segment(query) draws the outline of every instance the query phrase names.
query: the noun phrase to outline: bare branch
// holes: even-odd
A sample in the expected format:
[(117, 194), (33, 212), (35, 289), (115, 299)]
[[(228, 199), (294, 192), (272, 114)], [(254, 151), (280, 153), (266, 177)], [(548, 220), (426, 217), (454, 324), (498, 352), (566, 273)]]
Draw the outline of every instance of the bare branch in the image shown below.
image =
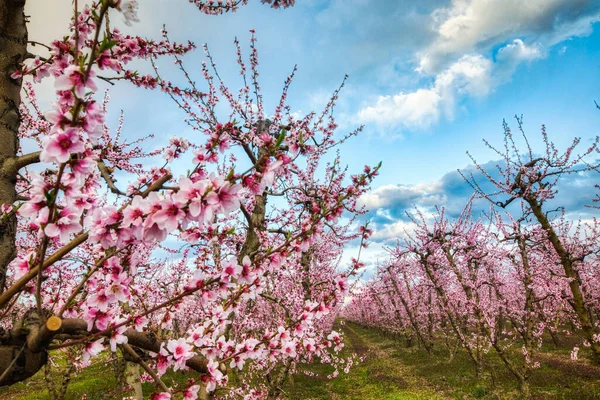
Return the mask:
[(101, 175), (107, 184), (108, 187), (112, 193), (119, 195), (125, 195), (125, 193), (118, 189), (115, 184), (115, 180), (112, 177), (108, 168), (105, 164), (103, 160), (97, 160), (97, 165)]

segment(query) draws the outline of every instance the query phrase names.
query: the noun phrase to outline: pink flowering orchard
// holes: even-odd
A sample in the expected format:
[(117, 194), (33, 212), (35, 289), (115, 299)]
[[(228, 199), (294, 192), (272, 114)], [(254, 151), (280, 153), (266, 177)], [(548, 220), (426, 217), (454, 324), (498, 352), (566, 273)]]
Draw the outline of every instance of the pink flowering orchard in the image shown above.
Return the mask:
[[(349, 320), (399, 335), (408, 347), (414, 337), (430, 356), (435, 343), (442, 342), (453, 359), (459, 347), (464, 349), (473, 365), (476, 376), (480, 378), (492, 351), (517, 381), (523, 398), (530, 397), (530, 379), (545, 360), (539, 356), (544, 340), (550, 340), (558, 347), (561, 336), (578, 338), (570, 357), (577, 361), (580, 349), (585, 348), (592, 363), (599, 363), (600, 325), (598, 257), (600, 253), (600, 227), (596, 219), (569, 221), (563, 209), (551, 209), (546, 205), (556, 196), (559, 181), (569, 175), (598, 170), (599, 164), (594, 159), (598, 153), (598, 137), (578, 155), (579, 138), (561, 153), (541, 130), (545, 148), (539, 157), (527, 144), (524, 152), (518, 148), (512, 133), (505, 123), (504, 149), (495, 151), (503, 157), (493, 173), (473, 160), (480, 174), (462, 175), (473, 188), (476, 195), (457, 218), (450, 218), (444, 208), (438, 208), (434, 216), (426, 215), (417, 209), (408, 214), (415, 226), (396, 247), (389, 249), (389, 260), (379, 266), (375, 277), (367, 282), (344, 308), (343, 315)], [(477, 199), (491, 201), (491, 207), (478, 218), (474, 216), (473, 205)], [(484, 188), (492, 186), (496, 191), (487, 192)], [(518, 121), (522, 133), (522, 119)]]
[[(368, 229), (354, 230), (354, 217), (363, 211), (356, 203), (378, 172), (377, 166), (349, 176), (341, 158), (325, 156), (359, 131), (338, 138), (332, 113), (339, 91), (335, 91), (324, 111), (294, 119), (285, 100), (293, 73), (287, 78), (276, 110), (264, 110), (258, 77), (258, 54), (254, 32), (250, 35), (250, 54), (247, 62), (241, 43), (234, 41), (244, 85), (236, 91), (220, 79), (208, 47), (198, 76), (192, 77), (182, 58), (197, 47), (192, 43), (172, 43), (164, 30), (159, 41), (124, 34), (109, 23), (109, 16), (124, 18), (128, 25), (138, 22), (136, 1), (103, 0), (84, 5), (75, 2), (69, 30), (56, 40), (42, 44), (49, 56), (29, 54), (23, 0), (0, 0), (0, 311), (0, 385), (10, 385), (28, 378), (47, 365), (50, 349), (68, 358), (74, 369), (84, 368), (100, 355), (118, 352), (138, 367), (135, 397), (151, 395), (141, 392), (140, 379), (154, 382), (154, 399), (211, 397), (214, 393), (248, 398), (277, 398), (287, 377), (299, 363), (320, 360), (343, 370), (352, 362), (337, 355), (343, 346), (342, 337), (331, 327), (348, 289), (347, 279), (358, 271), (358, 259), (346, 271), (338, 264), (343, 247), (349, 240), (365, 241), (371, 233)], [(126, 111), (116, 127), (107, 125), (106, 117), (111, 111), (110, 92), (100, 88), (109, 84), (138, 86), (140, 91), (159, 90), (171, 98), (195, 136), (172, 138), (166, 148), (152, 148), (147, 140), (129, 141), (124, 126)], [(219, 15), (243, 6), (247, 1), (189, 1), (202, 13)], [(169, 57), (179, 68), (186, 83), (178, 86), (157, 71), (155, 59)], [(38, 82), (51, 81), (56, 92), (50, 109), (43, 109), (35, 96)], [(196, 372), (186, 385), (174, 387), (161, 377), (169, 370), (191, 370)], [(145, 76), (129, 67), (134, 62), (147, 62), (155, 71)], [(173, 162), (183, 158), (192, 162), (185, 173), (172, 168)], [(272, 7), (289, 7), (294, 1), (262, 0)], [(233, 370), (237, 381), (227, 383)], [(228, 112), (217, 111), (217, 105), (227, 107)]]

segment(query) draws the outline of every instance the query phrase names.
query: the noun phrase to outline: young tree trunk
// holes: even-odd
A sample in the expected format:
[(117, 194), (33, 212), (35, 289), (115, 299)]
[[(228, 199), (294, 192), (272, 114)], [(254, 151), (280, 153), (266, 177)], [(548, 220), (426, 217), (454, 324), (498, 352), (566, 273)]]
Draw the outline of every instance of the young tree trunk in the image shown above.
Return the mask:
[(467, 352), (474, 364), (477, 379), (481, 378), (483, 369), (480, 349), (478, 348), (474, 349), (470, 342), (466, 339), (465, 334), (468, 331), (466, 323), (460, 321), (460, 316), (455, 315), (453, 311), (446, 293), (436, 278), (432, 268), (423, 254), (418, 254), (420, 258), (420, 262), (430, 282), (432, 283), (437, 294), (438, 300), (442, 310), (446, 315), (448, 321), (455, 333), (462, 346)]
[(569, 285), (571, 293), (573, 297), (571, 304), (578, 317), (583, 335), (588, 341), (593, 354), (593, 359), (596, 364), (600, 364), (600, 344), (594, 340), (596, 335), (600, 334), (592, 319), (593, 314), (591, 312), (584, 296), (581, 285), (581, 279), (575, 267), (572, 254), (566, 249), (558, 235), (548, 219), (547, 215), (543, 212), (541, 204), (534, 198), (525, 198), (537, 220), (546, 233), (546, 236), (552, 245), (560, 259), (560, 261), (566, 276), (570, 278)]
[(50, 400), (57, 400), (58, 397), (54, 380), (52, 376), (52, 372), (50, 363), (46, 363), (44, 367), (44, 378), (46, 386)]
[(125, 361), (125, 368), (124, 373), (125, 383), (133, 389), (133, 394), (129, 397), (135, 400), (144, 400), (141, 379), (140, 366), (136, 363), (128, 361)]
[(547, 329), (550, 335), (554, 346), (556, 347), (560, 347), (561, 344), (557, 334), (556, 330), (552, 329)]
[[(428, 355), (430, 355), (433, 347), (433, 342), (429, 339), (425, 338), (421, 331), (421, 328), (412, 311), (413, 311), (407, 302), (407, 300), (403, 297), (398, 284), (395, 279), (390, 270), (388, 270), (389, 275), (390, 273), (390, 278), (393, 284), (392, 287), (400, 300), (402, 305), (409, 319), (410, 324), (413, 328), (419, 342), (426, 350)], [(393, 295), (389, 297), (393, 300)], [(395, 308), (396, 306), (395, 302), (394, 304)]]
[(525, 399), (529, 399), (531, 395), (530, 392), (530, 388), (529, 383), (527, 379), (521, 379), (520, 382), (520, 392), (522, 397), (520, 398)]
[(267, 400), (276, 400), (280, 397), (283, 392), (282, 387), (287, 379), (292, 362), (291, 360), (284, 363), (286, 364), (281, 366), (276, 376), (270, 383), (268, 391), (268, 395)]
[(212, 400), (214, 396), (206, 390), (206, 385), (202, 383), (200, 383), (201, 388), (200, 389), (198, 393), (198, 400)]
[[(25, 0), (0, 0), (0, 205), (11, 205), (15, 202), (16, 196), (15, 185), (18, 168), (16, 158), (18, 146), (18, 131), (20, 123), (19, 104), (22, 79), (13, 79), (9, 76), (19, 69), (26, 55), (28, 38), (24, 13)], [(16, 236), (16, 216), (12, 215), (10, 217), (0, 218), (0, 294), (4, 291), (6, 283), (6, 274), (8, 265), (16, 256), (15, 240)]]

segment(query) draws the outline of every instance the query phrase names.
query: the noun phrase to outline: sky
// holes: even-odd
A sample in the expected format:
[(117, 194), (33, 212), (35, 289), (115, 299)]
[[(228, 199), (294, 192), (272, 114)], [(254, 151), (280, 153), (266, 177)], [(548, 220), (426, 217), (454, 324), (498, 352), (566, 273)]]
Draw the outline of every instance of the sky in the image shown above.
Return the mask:
[[(257, 32), (261, 80), (267, 110), (275, 108), (285, 79), (295, 65), (299, 67), (288, 97), (292, 110), (301, 113), (322, 109), (347, 73), (349, 77), (335, 111), (341, 134), (364, 124), (364, 131), (341, 149), (342, 158), (353, 172), (382, 161), (383, 165), (373, 191), (363, 199), (375, 232), (372, 245), (364, 256), (369, 263), (382, 257), (382, 248), (395, 242), (411, 226), (404, 213), (416, 206), (427, 211), (436, 205), (447, 206), (452, 215), (458, 213), (472, 192), (455, 170), (472, 168), (467, 149), (482, 163), (493, 167), (497, 158), (481, 141), (485, 138), (495, 144), (502, 144), (504, 119), (516, 130), (515, 115), (523, 115), (524, 126), (535, 149), (539, 149), (541, 125), (545, 125), (551, 139), (563, 150), (575, 136), (582, 138), (583, 147), (598, 134), (599, 111), (593, 102), (600, 99), (600, 0), (297, 0), (295, 7), (276, 11), (254, 0), (234, 14), (219, 16), (203, 16), (186, 0), (140, 0), (139, 22), (130, 28), (123, 25), (117, 13), (111, 20), (125, 31), (157, 39), (164, 23), (173, 40), (208, 44), (224, 79), (235, 89), (241, 84), (235, 62), (234, 37), (238, 37), (247, 51), (251, 28)], [(182, 121), (183, 116), (164, 95), (119, 85), (111, 90), (111, 108), (125, 110), (125, 134), (135, 137), (156, 133), (158, 146), (172, 136), (191, 134)], [(30, 38), (43, 42), (62, 36), (68, 21), (71, 0), (28, 0), (26, 12), (31, 15)], [(585, 174), (566, 182), (557, 201), (566, 206), (572, 218), (589, 216), (591, 211), (583, 206), (594, 196), (598, 174)], [(188, 57), (185, 64), (198, 72), (202, 53)], [(174, 67), (168, 63), (161, 65), (161, 71), (177, 80)], [(42, 90), (42, 98), (53, 93), (49, 86)], [(349, 247), (348, 257), (355, 255), (356, 249)]]

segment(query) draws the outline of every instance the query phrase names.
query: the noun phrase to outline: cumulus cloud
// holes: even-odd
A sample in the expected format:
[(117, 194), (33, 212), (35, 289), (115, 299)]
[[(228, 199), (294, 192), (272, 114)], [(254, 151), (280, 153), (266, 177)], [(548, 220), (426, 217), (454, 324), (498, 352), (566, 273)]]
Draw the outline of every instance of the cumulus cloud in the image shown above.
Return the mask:
[[(359, 202), (371, 211), (364, 217), (372, 222), (370, 226), (374, 231), (372, 240), (379, 243), (392, 244), (414, 231), (415, 225), (406, 213), (414, 214), (415, 209), (420, 211), (427, 220), (433, 217), (436, 207), (444, 207), (446, 215), (451, 218), (456, 218), (461, 214), (473, 194), (473, 190), (457, 171), (451, 171), (442, 176), (439, 180), (425, 184), (409, 185), (402, 184), (381, 186), (362, 196)], [(596, 194), (597, 172), (587, 171), (577, 174), (563, 176), (558, 183), (556, 197), (545, 205), (548, 210), (563, 206), (567, 218), (573, 220), (590, 218), (598, 213), (588, 207)], [(474, 165), (468, 165), (462, 171), (465, 176), (472, 176), (484, 192), (490, 194), (496, 191), (494, 185), (488, 181)], [(500, 179), (497, 166), (502, 167), (504, 162), (500, 160), (486, 162), (482, 167), (495, 179)], [(473, 212), (477, 214), (484, 211), (489, 211), (490, 203), (483, 199), (476, 199), (473, 204)], [(506, 211), (520, 213), (520, 204), (514, 202)]]
[(500, 49), (497, 54), (496, 59), (501, 62), (517, 63), (523, 61), (530, 61), (544, 57), (544, 50), (541, 45), (537, 44), (529, 46), (524, 43), (521, 39), (515, 39), (513, 42), (508, 44)]
[(382, 186), (364, 195), (360, 199), (360, 203), (369, 209), (407, 208), (417, 203), (429, 206), (443, 203), (446, 201), (445, 196), (441, 193), (440, 181), (428, 184), (406, 185), (399, 184), (397, 185), (388, 185)]
[(599, 19), (596, 2), (592, 0), (530, 0), (526, 2), (519, 0), (453, 0), (449, 7), (443, 7), (434, 11), (432, 18), (437, 37), (430, 45), (420, 52), (420, 62), (419, 69), (425, 73), (436, 74), (455, 59), (466, 53), (481, 52), (500, 43), (505, 43), (519, 37), (526, 37), (545, 46), (551, 46), (573, 36), (581, 36), (591, 33), (591, 24)]
[(442, 100), (441, 95), (432, 88), (430, 89), (420, 89), (411, 93), (401, 93), (391, 96), (379, 96), (375, 105), (362, 108), (358, 113), (358, 119), (362, 122), (375, 122), (381, 124), (388, 124), (400, 121), (407, 127), (422, 127), (427, 126), (438, 120), (440, 116), (440, 104)]
[(391, 244), (395, 242), (400, 239), (406, 238), (412, 234), (416, 230), (417, 226), (413, 221), (398, 220), (391, 223), (383, 225), (375, 230), (371, 240), (378, 242), (389, 243)]
[(407, 128), (421, 128), (426, 127), (438, 121), (442, 115), (452, 118), (458, 95), (483, 96), (489, 93), (492, 87), (491, 72), (492, 62), (480, 55), (465, 55), (448, 68), (437, 75), (431, 87), (427, 88), (422, 88), (410, 93), (401, 93), (391, 96), (379, 96), (375, 104), (360, 109), (357, 117), (360, 123), (367, 123), (371, 122), (384, 125), (398, 123)]
[(518, 66), (522, 63), (527, 63), (546, 57), (546, 49), (538, 43), (530, 45), (528, 45), (520, 39), (515, 39), (514, 41), (499, 49), (496, 55), (495, 73), (497, 84), (503, 83), (511, 78)]
[(525, 2), (518, 0), (453, 0), (448, 7), (437, 8), (431, 14), (434, 37), (429, 44), (416, 51), (418, 66), (416, 70), (423, 77), (430, 77), (434, 79), (429, 86), (401, 92), (394, 95), (382, 95), (358, 110), (356, 118), (360, 123), (374, 123), (380, 125), (392, 125), (411, 130), (426, 128), (438, 122), (443, 118), (452, 119), (457, 106), (463, 99), (486, 96), (498, 86), (510, 80), (519, 65), (544, 58), (549, 47), (573, 37), (590, 34), (594, 22), (600, 20), (591, 0), (532, 0)]

